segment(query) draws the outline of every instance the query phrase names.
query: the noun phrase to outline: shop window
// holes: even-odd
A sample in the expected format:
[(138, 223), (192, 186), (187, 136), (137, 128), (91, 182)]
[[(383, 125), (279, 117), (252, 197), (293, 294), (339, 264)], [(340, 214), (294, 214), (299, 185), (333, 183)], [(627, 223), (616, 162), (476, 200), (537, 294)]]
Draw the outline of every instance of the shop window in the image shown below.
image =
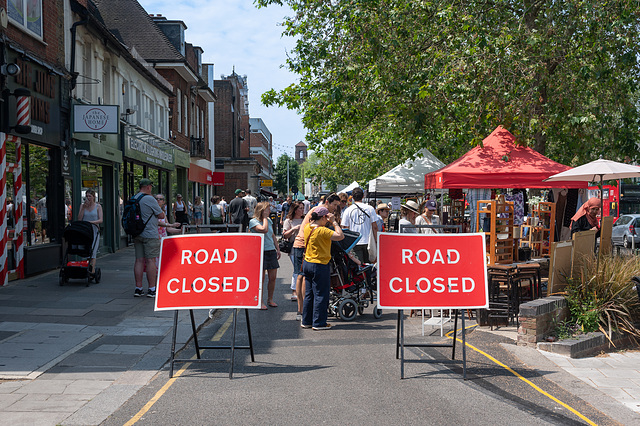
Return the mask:
[(28, 198), (24, 213), (28, 223), (27, 245), (30, 246), (44, 244), (55, 241), (52, 237), (49, 216), (50, 195), (51, 191), (50, 186), (53, 180), (51, 174), (51, 160), (48, 148), (42, 147), (35, 145), (29, 145), (27, 151), (26, 159), (27, 169), (26, 179), (27, 183), (26, 193)]
[(23, 29), (28, 33), (42, 39), (43, 37), (42, 1), (43, 0), (8, 0), (7, 2), (8, 16), (12, 23)]

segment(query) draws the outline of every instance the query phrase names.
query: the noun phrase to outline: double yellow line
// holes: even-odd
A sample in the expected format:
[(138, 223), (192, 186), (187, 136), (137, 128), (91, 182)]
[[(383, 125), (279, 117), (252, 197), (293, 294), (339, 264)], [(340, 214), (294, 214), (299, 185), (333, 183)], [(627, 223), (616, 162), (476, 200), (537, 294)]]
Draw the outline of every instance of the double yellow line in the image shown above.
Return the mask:
[[(530, 381), (508, 366), (481, 350), (466, 342), (466, 346), (484, 356), (496, 364), (505, 369), (543, 395), (547, 397), (573, 413), (590, 425), (595, 426), (598, 425), (576, 410), (552, 395), (548, 393)], [(451, 335), (454, 331), (454, 329), (446, 334), (446, 338), (453, 339)], [(467, 327), (467, 329), (477, 327), (478, 324)], [(463, 343), (461, 339), (457, 338), (456, 341)]]
[[(166, 382), (156, 393), (152, 399), (143, 406), (141, 410), (132, 417), (124, 426), (131, 426), (138, 422), (167, 391), (181, 375), (191, 364), (191, 362), (187, 363), (175, 373), (173, 377)], [(233, 319), (233, 315), (230, 315), (226, 322), (222, 326), (212, 338), (211, 341), (219, 341), (232, 323)], [(195, 353), (190, 359), (197, 359)]]

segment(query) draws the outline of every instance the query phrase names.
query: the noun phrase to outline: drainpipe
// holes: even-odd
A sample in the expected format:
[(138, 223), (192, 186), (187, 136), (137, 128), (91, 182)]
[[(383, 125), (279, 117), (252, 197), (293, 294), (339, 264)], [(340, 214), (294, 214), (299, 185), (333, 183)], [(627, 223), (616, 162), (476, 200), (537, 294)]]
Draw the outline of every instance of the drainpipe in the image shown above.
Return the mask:
[(70, 30), (72, 35), (71, 44), (72, 42), (71, 49), (70, 74), (71, 74), (71, 92), (75, 89), (77, 81), (78, 74), (75, 70), (76, 45), (75, 43), (76, 39), (77, 27), (81, 25), (85, 25), (89, 22), (88, 18), (80, 21), (75, 22)]

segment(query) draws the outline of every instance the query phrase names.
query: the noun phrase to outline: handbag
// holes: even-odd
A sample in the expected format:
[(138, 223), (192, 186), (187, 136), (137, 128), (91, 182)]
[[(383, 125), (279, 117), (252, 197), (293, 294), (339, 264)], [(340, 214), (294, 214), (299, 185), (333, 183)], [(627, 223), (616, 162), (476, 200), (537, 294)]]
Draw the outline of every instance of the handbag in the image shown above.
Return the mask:
[(375, 238), (373, 234), (373, 230), (371, 230), (369, 236), (369, 240), (367, 246), (368, 255), (370, 264), (371, 263), (375, 263), (377, 259), (377, 243)]
[(281, 252), (287, 253), (291, 253), (293, 245), (293, 243), (287, 239), (281, 236), (278, 242), (279, 248)]

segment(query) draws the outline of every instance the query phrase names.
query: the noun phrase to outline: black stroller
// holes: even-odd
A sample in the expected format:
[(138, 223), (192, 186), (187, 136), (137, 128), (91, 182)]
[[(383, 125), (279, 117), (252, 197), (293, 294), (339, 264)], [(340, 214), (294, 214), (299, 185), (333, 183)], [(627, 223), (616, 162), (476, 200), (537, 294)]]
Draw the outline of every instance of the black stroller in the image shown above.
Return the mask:
[(343, 230), (346, 238), (339, 242), (333, 242), (331, 252), (332, 257), (330, 262), (332, 270), (332, 289), (330, 294), (329, 313), (338, 317), (344, 321), (350, 321), (356, 318), (357, 313), (361, 315), (369, 305), (373, 305), (373, 317), (378, 320), (382, 315), (382, 310), (377, 307), (376, 293), (377, 289), (375, 265), (371, 264), (358, 265), (351, 258), (348, 253), (361, 238), (360, 234), (347, 230)]
[[(87, 279), (87, 287), (94, 279), (97, 284), (101, 279), (101, 272), (100, 268), (96, 268), (94, 272), (90, 272), (90, 262), (93, 257), (93, 251), (95, 244), (99, 244), (99, 237), (97, 233), (94, 240), (94, 228), (98, 226), (84, 221), (73, 221), (65, 229), (63, 235), (65, 251), (61, 268), (59, 274), (59, 284), (62, 286), (71, 279)], [(73, 255), (75, 260), (69, 260), (69, 255)]]

